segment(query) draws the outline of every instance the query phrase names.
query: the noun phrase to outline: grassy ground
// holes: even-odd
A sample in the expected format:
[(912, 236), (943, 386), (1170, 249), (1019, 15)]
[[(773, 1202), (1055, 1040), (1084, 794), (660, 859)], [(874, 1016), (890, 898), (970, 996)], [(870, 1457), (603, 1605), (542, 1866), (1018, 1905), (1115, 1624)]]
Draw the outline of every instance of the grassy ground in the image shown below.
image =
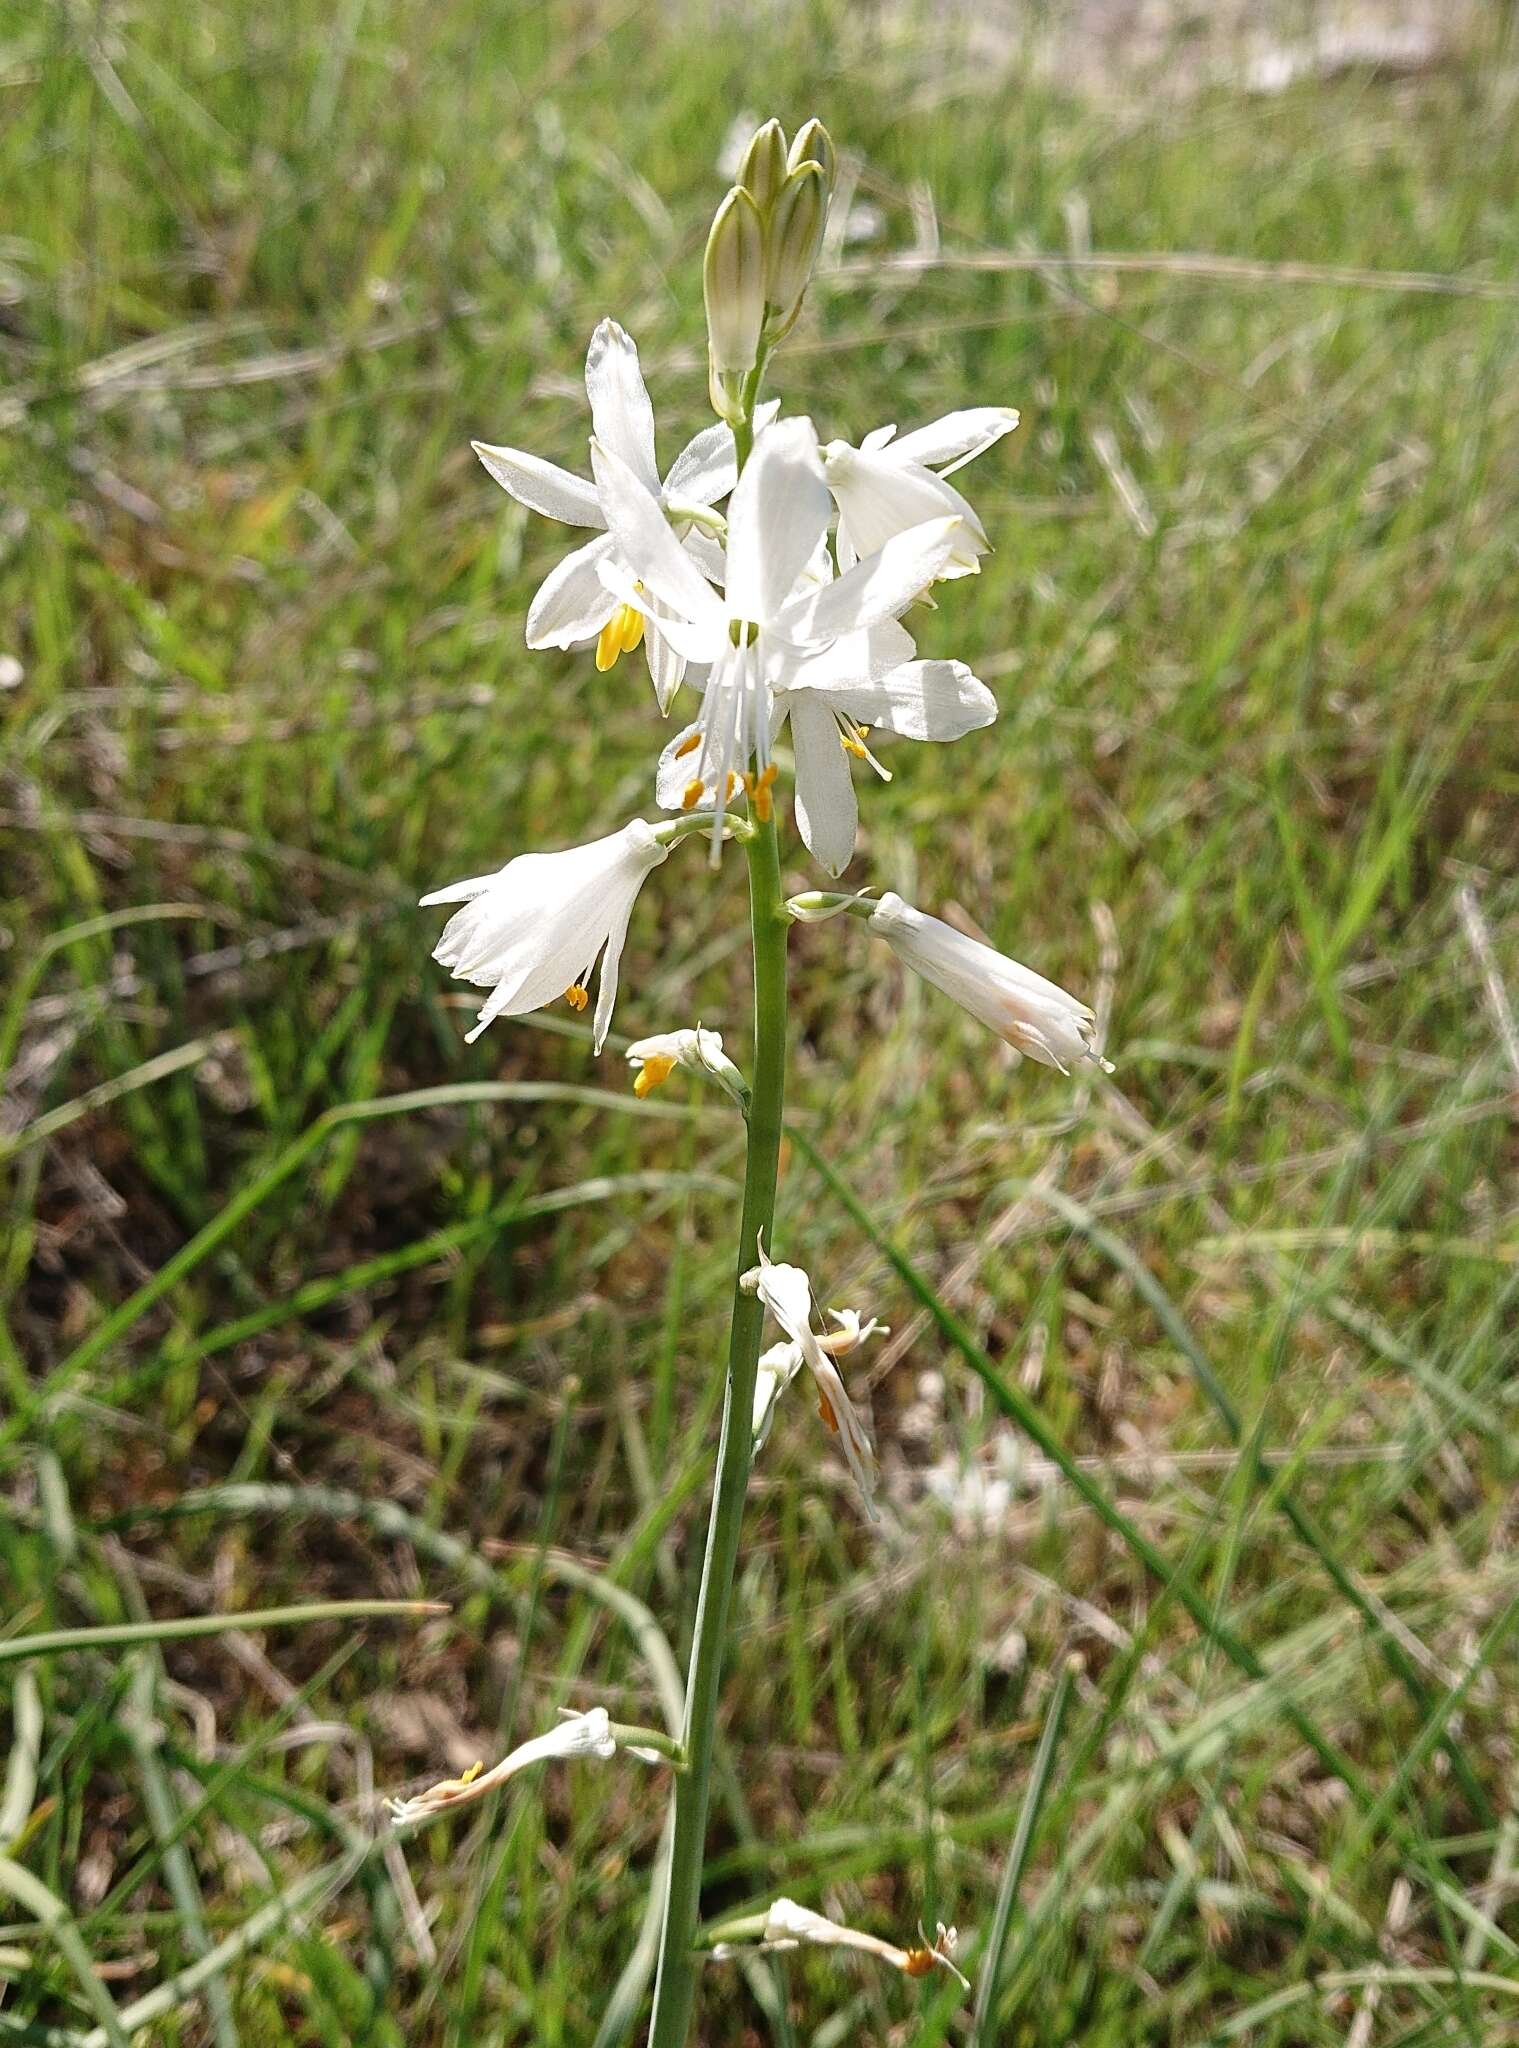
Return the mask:
[[(244, 1927), (247, 1950), (147, 2026), (162, 2043), (590, 2043), (637, 1934), (663, 1807), (658, 1774), (620, 1761), (541, 1774), (408, 1851), (352, 1867), (373, 1799), (545, 1727), (562, 1701), (660, 1718), (640, 1602), (683, 1656), (699, 1552), (739, 1153), (729, 1122), (671, 1085), (643, 1114), (568, 1012), (496, 1029), (470, 1050), (416, 893), (646, 809), (656, 728), (641, 675), (522, 650), (522, 613), (560, 538), (517, 514), (472, 461), (472, 433), (578, 460), (584, 338), (611, 311), (640, 337), (669, 451), (703, 418), (698, 265), (722, 132), (740, 107), (831, 122), (877, 223), (818, 292), (777, 379), (827, 434), (1013, 401), (1025, 426), (971, 474), (997, 553), (924, 630), (924, 646), (968, 655), (1004, 706), (990, 738), (893, 753), (850, 875), (968, 915), (1008, 949), (1101, 1001), (1117, 1074), (1092, 1085), (1024, 1067), (838, 926), (798, 932), (784, 1249), (895, 1325), (869, 1383), (890, 1512), (865, 1528), (800, 1396), (781, 1417), (756, 1479), (706, 1896), (714, 1917), (788, 1892), (893, 1937), (956, 1920), (973, 1978), (1056, 1674), (1083, 1659), (1021, 1885), (988, 2042), (1495, 2044), (1519, 2027), (1514, 1538), (1514, 987), (1519, 129), (1501, 40), (1397, 82), (1356, 72), (1259, 97), (1160, 78), (1112, 102), (1072, 104), (1006, 50), (846, 9), (704, 25), (597, 6), (212, 5), (21, 9), (0, 36), (0, 655), (5, 1247), (0, 1269), (0, 1581), (8, 1633), (325, 1598), (426, 1593), (452, 1613), (0, 1664), (14, 1734), (0, 1850), (50, 1889), (73, 1923), (45, 1939), (35, 1896), (0, 1905), (0, 2039), (71, 2040)], [(703, 2043), (964, 2040), (957, 1992), (819, 1958), (706, 1978)], [(738, 864), (714, 884), (691, 858), (660, 870), (635, 916), (618, 1023), (631, 1035), (699, 1016), (742, 1044), (747, 996)], [(950, 255), (1213, 252), (1262, 268), (881, 267), (935, 230)], [(1429, 272), (1493, 291), (1381, 289), (1312, 266)], [(1085, 1498), (1005, 1415), (1020, 1403), (1074, 1460)], [(349, 1113), (411, 1089), (505, 1081), (513, 1091)], [(817, 1143), (861, 1211), (822, 1184), (799, 1139)]]

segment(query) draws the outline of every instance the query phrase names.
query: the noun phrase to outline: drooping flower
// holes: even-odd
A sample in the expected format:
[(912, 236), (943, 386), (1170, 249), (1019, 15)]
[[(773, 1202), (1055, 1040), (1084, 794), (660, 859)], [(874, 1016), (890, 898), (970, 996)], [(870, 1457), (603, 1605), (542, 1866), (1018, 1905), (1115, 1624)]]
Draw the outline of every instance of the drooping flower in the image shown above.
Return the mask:
[(458, 978), (492, 990), (466, 1040), (472, 1043), (496, 1017), (526, 1014), (563, 995), (576, 1010), (586, 1008), (591, 970), (601, 955), (600, 980), (593, 1027), (594, 1050), (600, 1053), (610, 1025), (617, 989), (620, 960), (634, 901), (649, 872), (667, 857), (668, 847), (645, 821), (635, 819), (618, 831), (592, 843), (552, 853), (519, 855), (496, 873), (461, 881), (422, 896), (421, 905), (463, 903), (445, 928), (432, 956)]
[(612, 1735), (607, 1709), (599, 1707), (565, 1719), (556, 1727), (518, 1746), (486, 1772), (478, 1764), (457, 1778), (442, 1781), (411, 1797), (387, 1801), (392, 1820), (398, 1825), (419, 1821), (480, 1799), (526, 1767), (542, 1761), (590, 1756), (606, 1760), (616, 1754), (617, 1744)]
[[(752, 1423), (755, 1452), (764, 1447), (769, 1435), (779, 1397), (795, 1377), (805, 1361), (801, 1344), (789, 1338), (768, 1348), (758, 1360)], [(834, 1359), (851, 1352), (872, 1335), (889, 1335), (889, 1327), (873, 1319), (866, 1320), (854, 1309), (831, 1309), (827, 1311), (841, 1327), (817, 1339), (819, 1349)]]
[(871, 912), (867, 923), (916, 972), (939, 988), (1023, 1054), (1068, 1074), (1071, 1063), (1090, 1061), (1110, 1072), (1112, 1068), (1095, 1047), (1095, 1017), (1090, 1008), (1056, 985), (1021, 964), (906, 903), (898, 894), (887, 892)]
[(677, 1067), (685, 1067), (717, 1082), (742, 1108), (748, 1099), (748, 1091), (738, 1067), (724, 1054), (722, 1036), (715, 1031), (700, 1026), (652, 1035), (628, 1045), (626, 1057), (635, 1070), (634, 1092), (641, 1100), (666, 1080)]
[(957, 548), (938, 575), (945, 580), (978, 572), (979, 556), (990, 547), (981, 523), (969, 502), (944, 479), (1018, 426), (1020, 414), (1013, 408), (986, 407), (960, 410), (896, 439), (894, 425), (873, 430), (857, 448), (842, 440), (832, 441), (823, 452), (825, 477), (838, 509), (837, 550), (841, 570), (879, 550), (890, 538), (926, 520), (953, 514), (963, 522)]
[(905, 1949), (831, 1919), (788, 1898), (777, 1899), (767, 1911), (762, 1938), (766, 1946), (782, 1949), (808, 1945), (846, 1948), (872, 1956), (909, 1977), (924, 1977), (940, 1966), (955, 1976), (968, 1992), (970, 1985), (953, 1961), (957, 1938), (955, 1930), (940, 1924), (933, 1944), (924, 1939), (918, 1944)]
[[(553, 520), (598, 531), (598, 538), (570, 553), (554, 568), (536, 593), (528, 612), (526, 638), (530, 648), (570, 648), (597, 643), (597, 667), (604, 670), (642, 641), (661, 711), (666, 710), (684, 674), (685, 660), (660, 631), (655, 604), (644, 610), (625, 605), (600, 578), (599, 567), (616, 549), (597, 485), (546, 460), (514, 448), (474, 442), (474, 450), (489, 473), (517, 502)], [(736, 463), (732, 429), (723, 422), (701, 431), (689, 442), (661, 481), (656, 463), (654, 416), (633, 340), (617, 323), (607, 318), (595, 328), (587, 353), (585, 379), (595, 435), (602, 445), (614, 450), (662, 522), (672, 523), (672, 544), (684, 547), (714, 574), (721, 574), (722, 554), (712, 536), (723, 523), (711, 510), (735, 485)]]
[[(837, 1347), (837, 1341), (818, 1337), (812, 1327), (812, 1288), (807, 1273), (798, 1267), (770, 1260), (761, 1237), (758, 1243), (759, 1265), (741, 1277), (744, 1289), (754, 1293), (774, 1317), (811, 1372), (819, 1397), (819, 1416), (838, 1439), (869, 1518), (877, 1519), (872, 1495), (873, 1451), (868, 1435), (848, 1395), (829, 1350)], [(780, 1389), (778, 1361), (771, 1360), (777, 1395)], [(854, 1328), (858, 1342), (858, 1320), (844, 1321), (845, 1332)], [(764, 1418), (755, 1415), (756, 1429)]]
[(711, 664), (699, 718), (671, 755), (688, 763), (682, 807), (713, 803), (715, 851), (724, 813), (753, 761), (751, 795), (769, 788), (771, 696), (804, 660), (822, 653), (838, 639), (894, 619), (936, 578), (957, 547), (958, 517), (938, 518), (893, 537), (883, 548), (834, 581), (805, 576), (826, 531), (830, 505), (811, 421), (798, 417), (778, 422), (762, 432), (728, 505), (725, 591), (719, 595), (680, 546), (650, 497), (616, 451), (592, 441), (593, 466), (619, 559), (603, 559), (599, 572), (610, 589), (637, 610), (658, 606), (660, 629), (687, 659)]

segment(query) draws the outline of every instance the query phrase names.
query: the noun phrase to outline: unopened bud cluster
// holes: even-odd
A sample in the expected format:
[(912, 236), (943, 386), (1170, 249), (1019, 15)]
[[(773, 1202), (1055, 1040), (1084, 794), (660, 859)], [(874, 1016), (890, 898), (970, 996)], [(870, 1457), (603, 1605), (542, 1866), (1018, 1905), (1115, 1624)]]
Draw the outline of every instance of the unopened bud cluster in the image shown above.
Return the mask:
[(801, 129), (788, 149), (781, 124), (772, 118), (756, 131), (741, 161), (737, 181), (716, 212), (707, 245), (703, 280), (709, 343), (710, 387), (714, 409), (730, 422), (744, 415), (742, 386), (771, 347), (795, 325), (821, 244), (837, 169), (836, 152), (826, 129), (814, 118)]

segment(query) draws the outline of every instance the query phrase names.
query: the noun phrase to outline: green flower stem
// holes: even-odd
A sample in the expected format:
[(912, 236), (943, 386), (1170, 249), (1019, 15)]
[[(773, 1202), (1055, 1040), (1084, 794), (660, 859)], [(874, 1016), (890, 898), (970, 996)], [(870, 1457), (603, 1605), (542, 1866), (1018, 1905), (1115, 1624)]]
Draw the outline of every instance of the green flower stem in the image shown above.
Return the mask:
[[(786, 951), (788, 920), (783, 908), (777, 835), (773, 817), (760, 823), (745, 847), (749, 868), (755, 999), (755, 1050), (743, 1203), (718, 1466), (687, 1687), (684, 1741), (686, 1768), (675, 1786), (675, 1827), (666, 1895), (649, 2048), (685, 2048), (697, 1981), (694, 1961), (716, 1717), (728, 1630), (729, 1607), (752, 1455), (752, 1411), (763, 1316), (762, 1304), (737, 1283), (757, 1263), (761, 1232), (769, 1248), (775, 1203), (786, 1058)], [(748, 453), (747, 435), (736, 429), (740, 458)]]

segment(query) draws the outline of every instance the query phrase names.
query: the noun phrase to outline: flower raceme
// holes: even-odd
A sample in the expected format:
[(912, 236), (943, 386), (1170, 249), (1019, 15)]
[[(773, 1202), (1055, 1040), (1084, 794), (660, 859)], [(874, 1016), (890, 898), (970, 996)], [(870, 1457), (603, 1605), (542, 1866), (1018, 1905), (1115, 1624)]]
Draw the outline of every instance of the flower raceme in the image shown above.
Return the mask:
[(594, 1051), (600, 1052), (609, 1030), (617, 991), (620, 961), (634, 901), (649, 872), (667, 857), (668, 846), (646, 822), (634, 819), (617, 832), (591, 843), (551, 854), (521, 854), (494, 873), (454, 883), (420, 898), (422, 906), (462, 903), (445, 928), (432, 956), (456, 977), (492, 990), (466, 1040), (473, 1043), (496, 1017), (523, 1015), (564, 995), (577, 1010), (587, 1007), (590, 973), (600, 955), (600, 979), (593, 1026)]
[(894, 620), (934, 581), (959, 547), (959, 516), (937, 517), (892, 537), (881, 549), (835, 579), (816, 570), (831, 508), (811, 420), (793, 417), (763, 430), (728, 505), (725, 589), (720, 595), (677, 541), (659, 507), (615, 451), (593, 440), (593, 469), (616, 549), (598, 567), (611, 593), (648, 616), (682, 656), (710, 666), (699, 719), (666, 756), (688, 764), (682, 807), (712, 804), (714, 858), (724, 814), (745, 776), (752, 796), (769, 787), (772, 698), (838, 641)]
[(947, 994), (1025, 1056), (1068, 1073), (1071, 1065), (1085, 1060), (1112, 1071), (1095, 1046), (1095, 1022), (1092, 1010), (1055, 984), (989, 946), (968, 937), (888, 891), (868, 914), (869, 929), (885, 940), (909, 967)]
[[(475, 453), (494, 480), (525, 507), (564, 524), (598, 530), (598, 537), (565, 557), (547, 577), (529, 607), (525, 634), (529, 647), (566, 649), (596, 643), (598, 668), (605, 669), (642, 640), (661, 711), (666, 710), (684, 674), (685, 661), (659, 630), (656, 607), (629, 608), (609, 589), (597, 572), (617, 547), (596, 484), (539, 457), (511, 447), (474, 442)], [(721, 532), (723, 520), (711, 509), (732, 490), (737, 476), (732, 428), (721, 422), (695, 435), (661, 481), (656, 462), (654, 414), (633, 340), (618, 323), (606, 318), (594, 330), (587, 353), (585, 379), (595, 438), (615, 453), (661, 520), (671, 522), (672, 539), (715, 574), (721, 574), (723, 553), (712, 536)]]
[[(818, 1393), (820, 1418), (838, 1439), (868, 1517), (876, 1520), (872, 1481), (874, 1457), (870, 1439), (849, 1397), (831, 1352), (848, 1349), (878, 1327), (873, 1323), (863, 1330), (853, 1312), (839, 1318), (845, 1339), (819, 1338), (812, 1328), (813, 1295), (808, 1274), (798, 1267), (770, 1260), (761, 1237), (758, 1247), (760, 1265), (743, 1275), (740, 1285), (756, 1295), (780, 1326), (811, 1372)], [(770, 1408), (782, 1384), (782, 1361), (773, 1357), (769, 1376), (775, 1384), (766, 1406)], [(768, 1414), (760, 1416), (756, 1400), (755, 1431), (768, 1426)]]

